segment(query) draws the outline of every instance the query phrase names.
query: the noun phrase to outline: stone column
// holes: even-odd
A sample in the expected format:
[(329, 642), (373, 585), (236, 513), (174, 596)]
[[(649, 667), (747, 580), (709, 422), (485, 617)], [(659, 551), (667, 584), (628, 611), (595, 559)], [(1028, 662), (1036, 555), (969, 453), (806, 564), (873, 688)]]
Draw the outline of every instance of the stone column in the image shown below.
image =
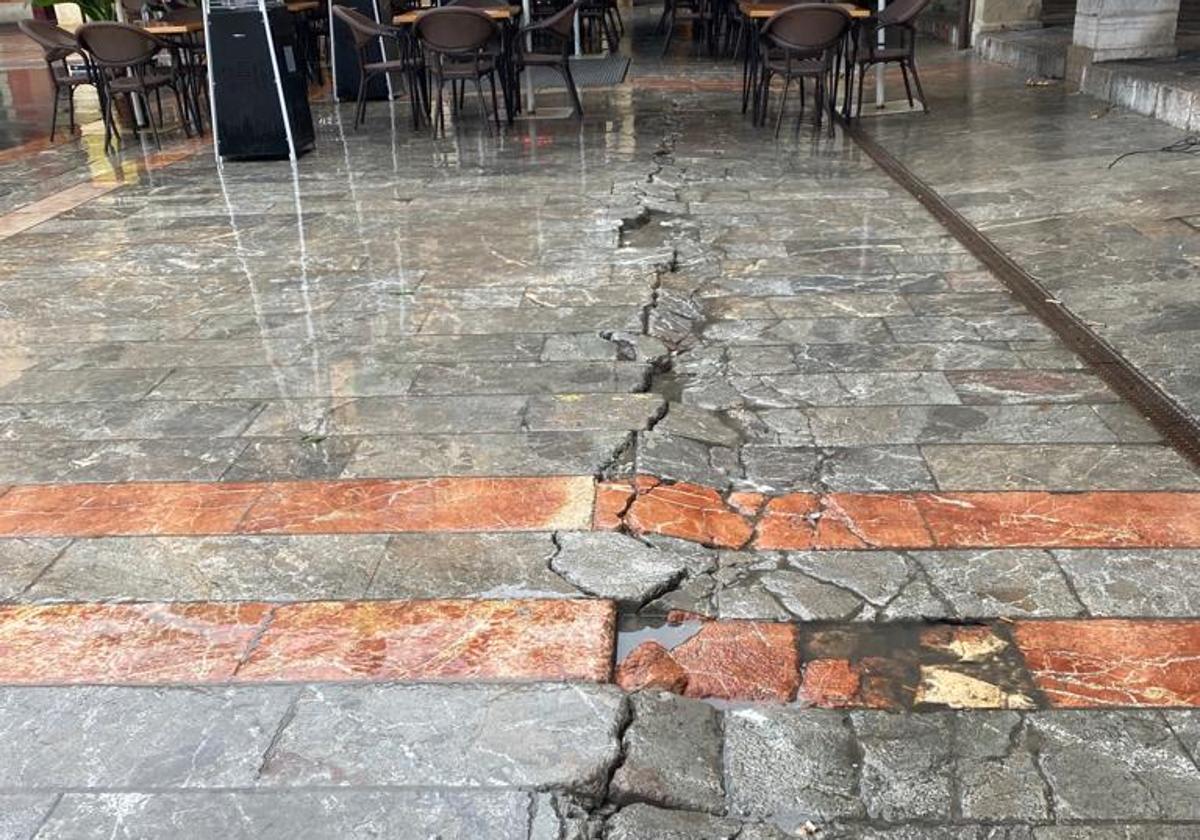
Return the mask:
[(974, 0), (974, 10), (972, 20), (972, 35), (1001, 30), (1037, 28), (1041, 26), (1041, 18), (1042, 4), (1041, 0)]
[(1073, 46), (1068, 63), (1077, 66), (1093, 62), (1140, 58), (1168, 57), (1176, 54), (1175, 39), (1180, 0), (1078, 0), (1073, 37)]

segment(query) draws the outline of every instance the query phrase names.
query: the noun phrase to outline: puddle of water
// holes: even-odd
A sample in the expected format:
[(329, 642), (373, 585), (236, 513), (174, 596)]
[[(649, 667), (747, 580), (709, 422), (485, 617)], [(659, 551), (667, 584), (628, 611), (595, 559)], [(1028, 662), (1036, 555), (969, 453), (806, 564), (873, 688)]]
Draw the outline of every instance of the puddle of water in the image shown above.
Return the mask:
[(637, 646), (647, 641), (656, 641), (669, 651), (686, 641), (696, 634), (704, 624), (699, 621), (690, 621), (672, 625), (667, 623), (649, 624), (643, 618), (632, 617), (623, 618), (618, 628), (616, 644), (616, 661), (621, 662)]

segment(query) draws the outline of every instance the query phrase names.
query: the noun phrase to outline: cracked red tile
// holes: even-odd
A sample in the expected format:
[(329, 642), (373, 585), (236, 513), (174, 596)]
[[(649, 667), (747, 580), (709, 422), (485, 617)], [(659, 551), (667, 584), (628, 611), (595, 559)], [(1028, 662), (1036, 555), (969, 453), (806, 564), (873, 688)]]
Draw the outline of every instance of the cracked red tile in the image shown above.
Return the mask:
[(638, 494), (623, 518), (624, 525), (635, 533), (663, 534), (721, 548), (737, 548), (746, 544), (753, 532), (750, 521), (730, 507), (717, 491), (704, 486), (686, 483), (658, 485)]
[(656, 641), (647, 641), (637, 646), (619, 665), (616, 672), (615, 682), (624, 690), (631, 691), (654, 689), (668, 691), (679, 694), (685, 693), (688, 682), (687, 672), (674, 660), (669, 651)]
[(622, 526), (622, 517), (632, 501), (636, 491), (631, 482), (599, 482), (596, 486), (595, 504), (593, 516), (593, 530), (618, 531)]
[(847, 659), (816, 659), (804, 663), (802, 680), (797, 699), (809, 705), (825, 708), (848, 708), (861, 704), (859, 694), (861, 683), (861, 674)]
[(881, 494), (837, 493), (819, 496), (802, 492), (774, 498), (768, 504), (759, 525), (754, 547), (761, 549), (857, 549), (881, 547), (896, 548), (928, 547), (931, 543), (931, 537), (910, 494)]
[(1088, 708), (1108, 706), (1194, 707), (1200, 705), (1200, 621), (1179, 621), (1136, 619), (1087, 619), (1015, 622), (1013, 635), (1034, 681), (1051, 706), (1061, 708)]
[(610, 676), (616, 612), (611, 601), (563, 599), (559, 600), (444, 600), (393, 602), (324, 602), (281, 605), (253, 653), (235, 675), (238, 681), (447, 680), (556, 680), (607, 681)]
[(797, 646), (798, 630), (795, 624), (747, 621), (716, 621), (703, 623), (696, 634), (670, 651), (672, 658), (689, 676), (684, 694), (689, 697), (733, 700), (789, 702), (795, 695), (800, 682)]

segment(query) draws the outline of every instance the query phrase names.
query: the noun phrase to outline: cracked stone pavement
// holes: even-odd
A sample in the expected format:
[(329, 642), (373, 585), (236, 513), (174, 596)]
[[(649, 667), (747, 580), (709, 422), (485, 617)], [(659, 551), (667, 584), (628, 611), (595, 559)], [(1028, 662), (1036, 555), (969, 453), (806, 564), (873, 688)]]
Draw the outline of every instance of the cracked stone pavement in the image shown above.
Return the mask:
[[(1200, 486), (1196, 470), (847, 137), (800, 133), (777, 143), (741, 117), (735, 64), (696, 58), (686, 37), (661, 61), (650, 15), (635, 14), (623, 48), (635, 57), (625, 84), (585, 91), (585, 120), (523, 122), (492, 140), (470, 118), (435, 143), (377, 102), (357, 133), (331, 103), (317, 103), (318, 149), (298, 163), (215, 164), (202, 143), (97, 160), (91, 133), (54, 146), (27, 137), (43, 114), (32, 100), (0, 106), (0, 330), (0, 840), (88, 838), (469, 838), (473, 840), (1174, 840), (1200, 837)], [(931, 89), (949, 101), (972, 90), (978, 64), (932, 51)], [(923, 125), (948, 149), (956, 111), (892, 118), (898, 144)], [(988, 69), (985, 84), (1037, 97), (1011, 72)], [(41, 70), (7, 69), (6, 78), (39, 87)], [(1081, 173), (1071, 190), (1104, 190)]]

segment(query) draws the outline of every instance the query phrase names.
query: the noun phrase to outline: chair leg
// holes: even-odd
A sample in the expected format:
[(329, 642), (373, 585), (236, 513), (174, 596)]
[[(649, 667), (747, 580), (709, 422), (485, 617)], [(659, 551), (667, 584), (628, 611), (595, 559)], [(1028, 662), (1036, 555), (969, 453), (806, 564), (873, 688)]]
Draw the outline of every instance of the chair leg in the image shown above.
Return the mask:
[[(155, 122), (151, 108), (148, 94), (143, 90), (139, 92), (139, 97), (142, 101), (151, 130), (155, 143), (157, 149), (161, 150), (161, 144), (158, 125)], [(161, 122), (161, 110), (159, 116)]]
[(919, 99), (922, 103), (924, 113), (929, 114), (929, 109), (916, 66), (915, 60), (909, 59), (909, 66)]
[(863, 64), (857, 68), (858, 76), (856, 111), (856, 116), (861, 117), (863, 104), (864, 88), (865, 79), (869, 65)]
[(904, 84), (907, 99), (910, 109), (914, 106), (913, 98), (907, 70), (906, 61), (901, 60), (899, 64)]
[(68, 112), (69, 120), (69, 129), (73, 135), (76, 129), (76, 124), (74, 102), (73, 96), (75, 88), (72, 85), (67, 91)]
[(784, 73), (784, 86), (776, 122), (774, 136), (778, 138), (780, 129), (786, 108), (787, 99), (792, 76)]
[(363, 120), (364, 116), (367, 88), (369, 76), (360, 76), (360, 80), (358, 93), (356, 101), (355, 114), (353, 129), (357, 130)]
[(581, 100), (569, 64), (569, 59), (563, 61), (562, 71), (573, 107), (577, 118), (582, 119), (583, 115), (583, 110)]
[(496, 84), (495, 71), (488, 76), (490, 88), (492, 104), (492, 113), (496, 128), (498, 131), (500, 128), (499, 105), (498, 101)]
[(61, 93), (60, 85), (54, 84), (54, 94), (50, 132), (50, 141), (53, 142), (55, 134), (59, 105), (59, 100)]

